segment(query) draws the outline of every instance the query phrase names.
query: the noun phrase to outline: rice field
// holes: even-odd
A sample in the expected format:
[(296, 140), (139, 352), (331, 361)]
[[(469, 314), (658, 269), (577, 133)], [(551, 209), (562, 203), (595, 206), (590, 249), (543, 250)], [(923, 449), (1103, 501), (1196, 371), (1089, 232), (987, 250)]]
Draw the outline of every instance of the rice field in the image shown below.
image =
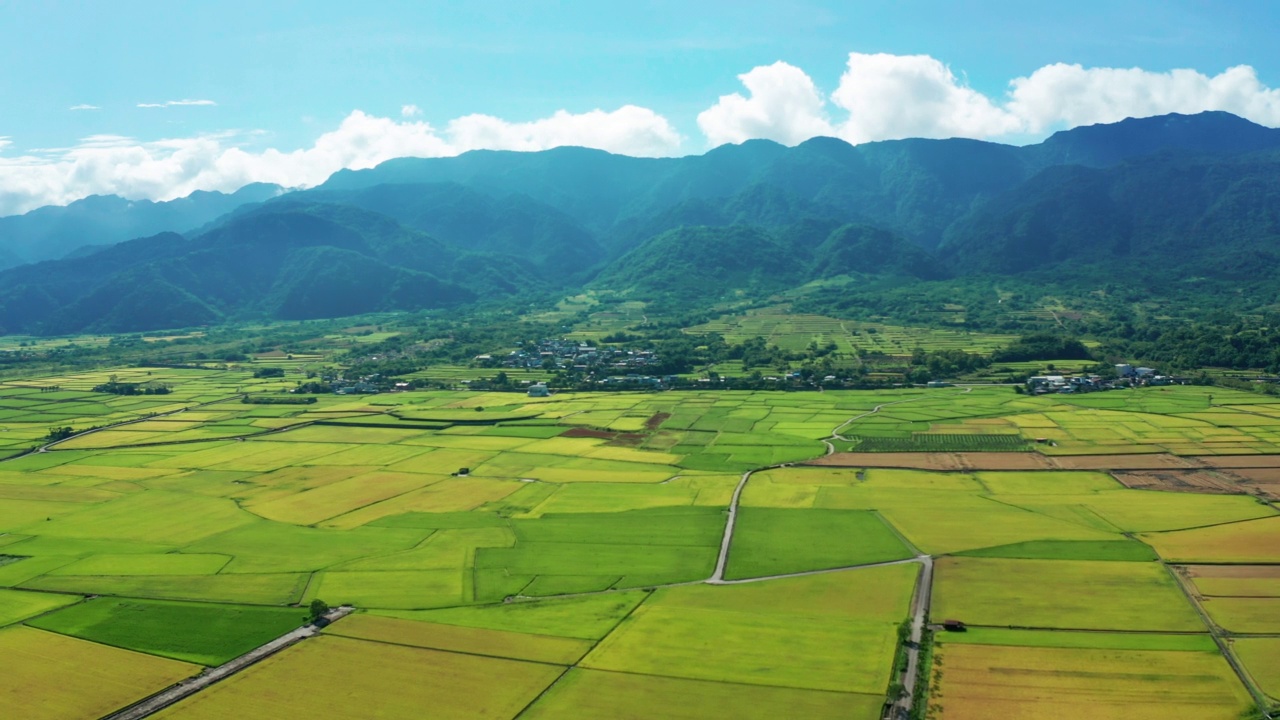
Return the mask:
[(938, 617), (955, 618), (976, 626), (1085, 630), (1121, 630), (1205, 632), (1206, 628), (1178, 589), (1175, 579), (1159, 564), (1105, 561), (1039, 560), (967, 558), (943, 558), (937, 562), (933, 612)]
[[(823, 392), (566, 393), (535, 399), (518, 394), (440, 391), (320, 398), (311, 406), (240, 403), (241, 393), (278, 393), (280, 380), (254, 380), (248, 370), (125, 369), (0, 383), (0, 442), (28, 450), (54, 424), (106, 428), (0, 464), (0, 640), (39, 669), (108, 656), (137, 671), (70, 688), (48, 716), (101, 716), (204, 667), (221, 663), (299, 625), (311, 600), (353, 604), (357, 614), (164, 712), (163, 717), (418, 717), (426, 702), (443, 717), (779, 717), (877, 717), (897, 677), (898, 634), (920, 575), (918, 564), (860, 567), (933, 555), (933, 617), (963, 619), (972, 632), (942, 641), (932, 699), (944, 717), (970, 717), (983, 700), (974, 683), (991, 681), (1012, 714), (1064, 712), (1077, 705), (1042, 705), (1045, 692), (1114, 712), (1125, 692), (1172, 713), (1169, 702), (1148, 700), (1162, 689), (1198, 708), (1209, 699), (1236, 709), (1241, 696), (1206, 627), (1160, 561), (1179, 563), (1217, 625), (1232, 633), (1246, 665), (1261, 668), (1255, 634), (1274, 632), (1280, 513), (1225, 473), (1266, 469), (1280, 407), (1229, 391), (1174, 387), (1096, 396), (1029, 397), (998, 388)], [(1222, 479), (1212, 495), (1170, 482), (1121, 484), (1112, 473), (1200, 473)], [(168, 396), (117, 396), (91, 391), (114, 373), (119, 381), (165, 383)], [(728, 551), (724, 585), (710, 584), (736, 489), (748, 471)], [(1096, 662), (1102, 689), (1081, 691), (1078, 673)], [(820, 465), (827, 439), (858, 451)], [(1000, 680), (1020, 673), (1041, 694), (1006, 689)], [(1158, 669), (1135, 680), (1121, 668), (1142, 661)]]
[(931, 716), (944, 720), (988, 718), (1090, 717), (1103, 720), (1236, 719), (1251, 707), (1251, 699), (1221, 656), (1209, 651), (1167, 651), (1013, 646), (945, 643), (936, 650), (935, 691), (930, 699)]
[(198, 666), (145, 654), (115, 648), (27, 627), (18, 626), (0, 630), (0, 655), (3, 659), (4, 672), (0, 674), (0, 704), (14, 717), (35, 720), (64, 720), (68, 718), (100, 717), (120, 707), (134, 702), (198, 672)]

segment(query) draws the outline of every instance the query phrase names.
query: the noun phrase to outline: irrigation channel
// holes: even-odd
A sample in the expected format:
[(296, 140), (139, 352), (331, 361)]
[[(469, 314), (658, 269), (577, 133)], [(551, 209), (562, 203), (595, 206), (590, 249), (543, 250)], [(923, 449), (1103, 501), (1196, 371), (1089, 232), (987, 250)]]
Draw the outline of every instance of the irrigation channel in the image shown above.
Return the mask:
[[(898, 679), (905, 691), (901, 697), (893, 699), (887, 718), (907, 718), (911, 712), (920, 673), (920, 646), (926, 625), (932, 591), (933, 557), (922, 553), (894, 528), (889, 527), (917, 556), (908, 559), (731, 580), (723, 579), (742, 493), (754, 473), (792, 465), (788, 463), (744, 472), (733, 493), (715, 569), (711, 577), (704, 580), (656, 585), (651, 589), (705, 584), (718, 585), (734, 585), (810, 576), (870, 568), (919, 563), (922, 568), (911, 603), (911, 632), (904, 648), (908, 666)], [(120, 710), (104, 716), (99, 720), (142, 720), (290, 646), (317, 634), (321, 630), (312, 623), (279, 637), (224, 664), (187, 679)], [(881, 404), (842, 423), (823, 442), (829, 455), (835, 452), (832, 440), (847, 441), (838, 432), (855, 421), (879, 412), (884, 407), (919, 400), (922, 396)], [(507, 598), (509, 602), (588, 596), (620, 592), (615, 589), (591, 592), (534, 597)], [(325, 617), (329, 622), (337, 621), (355, 610), (350, 606), (342, 606), (327, 613)], [(89, 430), (72, 437), (76, 437), (149, 419), (145, 417)], [(45, 452), (49, 448), (71, 437), (39, 447), (35, 452)], [(183, 408), (163, 415), (179, 413), (191, 408)]]

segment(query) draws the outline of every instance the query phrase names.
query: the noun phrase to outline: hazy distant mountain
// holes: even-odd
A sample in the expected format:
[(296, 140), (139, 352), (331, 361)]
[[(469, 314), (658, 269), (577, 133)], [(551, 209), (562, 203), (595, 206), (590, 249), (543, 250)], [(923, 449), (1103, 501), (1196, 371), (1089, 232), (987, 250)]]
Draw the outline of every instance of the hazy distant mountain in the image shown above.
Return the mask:
[(60, 258), (85, 247), (100, 246), (169, 231), (182, 233), (194, 229), (247, 203), (257, 203), (281, 194), (282, 188), (276, 185), (252, 184), (230, 194), (215, 192), (196, 192), (187, 197), (166, 202), (132, 201), (115, 196), (91, 196), (64, 206), (43, 207), (24, 214), (0, 218), (0, 269), (20, 264)]
[(1132, 118), (1115, 123), (1084, 126), (1056, 133), (1041, 143), (1022, 149), (1022, 153), (1035, 158), (1037, 168), (1068, 164), (1102, 167), (1114, 165), (1129, 159), (1169, 151), (1223, 156), (1280, 148), (1280, 129), (1267, 128), (1226, 112), (1214, 111), (1192, 115), (1172, 114), (1138, 119)]
[(84, 258), (46, 262), (0, 272), (0, 327), (5, 332), (133, 331), (211, 323), (233, 318), (262, 316), (289, 319), (333, 317), (377, 311), (438, 307), (476, 300), (484, 293), (509, 294), (540, 285), (528, 266), (499, 257), (463, 254), (421, 233), (402, 226), (387, 217), (348, 207), (281, 203), (250, 212), (190, 240), (171, 233), (121, 243)]
[(528, 261), (541, 270), (561, 274), (574, 274), (590, 268), (605, 259), (605, 252), (592, 232), (564, 213), (523, 194), (493, 196), (455, 183), (386, 184), (352, 191), (320, 189), (297, 194), (300, 199), (354, 206), (383, 214), (463, 251), (510, 255)]
[[(0, 326), (10, 331), (55, 332), (160, 328), (244, 317), (310, 318), (501, 299), (515, 294), (593, 286), (695, 304), (727, 296), (752, 298), (839, 275), (913, 282), (968, 275), (1000, 275), (1057, 267), (1062, 278), (1087, 265), (1092, 278), (1127, 284), (1133, 264), (1166, 277), (1217, 277), (1280, 285), (1280, 133), (1222, 112), (1132, 120), (1060, 132), (1039, 145), (1018, 147), (968, 140), (901, 140), (855, 146), (825, 137), (789, 148), (763, 140), (721, 147), (699, 157), (639, 159), (574, 147), (531, 153), (481, 151), (452, 158), (395, 160), (369, 170), (340, 172), (319, 188), (236, 208), (185, 237), (165, 234), (0, 273)], [(76, 213), (97, 217), (90, 209), (122, 200), (90, 199)], [(212, 207), (212, 198), (192, 198), (188, 204)], [(40, 211), (9, 220), (31, 223)], [(74, 217), (69, 207), (49, 217)]]

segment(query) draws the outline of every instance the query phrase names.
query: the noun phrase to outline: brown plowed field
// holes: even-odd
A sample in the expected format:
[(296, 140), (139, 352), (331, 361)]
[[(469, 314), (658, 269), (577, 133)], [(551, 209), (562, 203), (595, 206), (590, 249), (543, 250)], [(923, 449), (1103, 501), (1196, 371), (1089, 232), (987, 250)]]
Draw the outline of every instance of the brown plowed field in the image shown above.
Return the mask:
[(886, 453), (841, 452), (809, 461), (808, 465), (836, 467), (916, 469), (943, 472), (991, 471), (1086, 470), (1109, 471), (1123, 484), (1130, 488), (1219, 494), (1253, 494), (1280, 501), (1280, 455), (1179, 457), (1169, 454), (1121, 454), (1048, 456), (1033, 452)]
[(1035, 453), (996, 452), (992, 453), (837, 453), (814, 460), (808, 464), (841, 467), (872, 467), (917, 469), (941, 471), (993, 470), (1052, 470), (1057, 468), (1048, 457)]
[(1053, 458), (1058, 468), (1073, 470), (1147, 470), (1184, 469), (1202, 467), (1199, 464), (1170, 454), (1153, 454), (1082, 455), (1066, 456), (1057, 456)]
[(1223, 456), (1201, 456), (1190, 458), (1207, 466), (1221, 468), (1280, 468), (1280, 455), (1225, 455)]
[(1240, 484), (1227, 476), (1202, 470), (1168, 471), (1141, 470), (1143, 471), (1116, 471), (1111, 474), (1126, 487), (1137, 489), (1146, 489), (1170, 491), (1208, 493), (1213, 494), (1237, 494), (1241, 492)]

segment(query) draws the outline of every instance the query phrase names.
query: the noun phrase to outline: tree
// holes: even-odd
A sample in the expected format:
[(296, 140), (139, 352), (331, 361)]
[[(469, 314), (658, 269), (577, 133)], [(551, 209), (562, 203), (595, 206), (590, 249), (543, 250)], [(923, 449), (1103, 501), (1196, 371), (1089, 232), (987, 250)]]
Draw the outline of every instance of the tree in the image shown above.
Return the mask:
[(322, 600), (318, 598), (311, 601), (309, 606), (310, 620), (316, 620), (323, 616), (330, 610), (330, 606)]

